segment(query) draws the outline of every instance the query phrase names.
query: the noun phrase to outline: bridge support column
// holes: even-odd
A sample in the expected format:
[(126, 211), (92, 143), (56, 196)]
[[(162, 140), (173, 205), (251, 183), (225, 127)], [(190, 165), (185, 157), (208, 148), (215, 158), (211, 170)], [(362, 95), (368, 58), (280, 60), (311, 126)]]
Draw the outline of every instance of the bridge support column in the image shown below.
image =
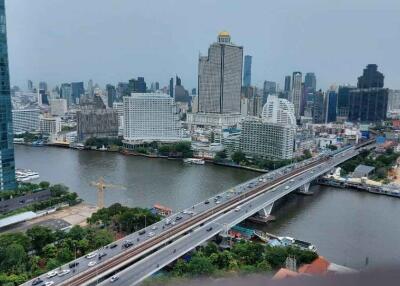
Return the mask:
[(248, 220), (257, 223), (266, 223), (275, 219), (275, 217), (271, 215), (271, 214), (273, 207), (274, 204), (273, 203), (265, 207), (259, 211), (254, 215), (248, 218)]
[(266, 217), (270, 216), (273, 208), (274, 203), (271, 204), (262, 209), (258, 212), (258, 215), (262, 217)]
[(302, 186), (298, 189), (298, 193), (306, 195), (311, 195), (314, 193), (309, 190), (310, 188), (310, 183), (311, 182), (307, 183)]

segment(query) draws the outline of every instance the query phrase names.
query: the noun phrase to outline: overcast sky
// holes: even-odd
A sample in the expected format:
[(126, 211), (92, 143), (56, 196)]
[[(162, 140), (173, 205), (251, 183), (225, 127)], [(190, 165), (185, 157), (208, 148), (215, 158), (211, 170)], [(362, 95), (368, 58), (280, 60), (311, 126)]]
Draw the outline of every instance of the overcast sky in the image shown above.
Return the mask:
[(139, 76), (144, 76), (147, 83), (158, 80), (163, 87), (170, 77), (178, 74), (186, 88), (197, 87), (198, 53), (206, 54), (209, 44), (215, 41), (219, 31), (226, 30), (230, 32), (233, 42), (244, 47), (244, 53), (253, 55), (252, 84), (260, 86), (264, 80), (277, 81), (282, 88), (284, 76), (296, 70), (316, 73), (318, 88), (327, 89), (331, 84), (356, 83), (357, 78), (368, 63), (376, 63), (385, 76), (385, 86), (400, 89), (400, 0), (185, 0), (6, 0), (6, 5), (11, 82), (25, 89), (27, 80), (46, 81), (52, 86), (64, 82), (93, 80), (101, 85), (123, 81)]

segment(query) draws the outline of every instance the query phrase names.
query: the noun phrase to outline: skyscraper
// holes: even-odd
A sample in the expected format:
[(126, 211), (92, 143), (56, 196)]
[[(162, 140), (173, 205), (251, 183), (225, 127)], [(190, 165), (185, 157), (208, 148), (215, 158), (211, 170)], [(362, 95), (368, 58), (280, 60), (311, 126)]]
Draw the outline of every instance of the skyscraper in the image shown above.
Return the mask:
[(251, 84), (251, 70), (252, 60), (252, 56), (248, 55), (247, 54), (244, 58), (244, 63), (243, 80), (243, 86), (245, 87), (249, 87)]
[(133, 79), (129, 80), (129, 92), (132, 93), (145, 93), (147, 89), (147, 87), (146, 83), (144, 79), (144, 77), (138, 77), (137, 79)]
[(388, 89), (384, 88), (384, 75), (377, 71), (377, 64), (370, 64), (363, 70), (363, 75), (358, 78), (357, 89), (350, 90), (349, 120), (355, 122), (375, 122), (385, 120), (386, 118), (388, 99)]
[(264, 105), (267, 101), (269, 95), (272, 95), (276, 94), (277, 90), (277, 86), (276, 82), (268, 81), (264, 81), (263, 92), (263, 97), (262, 104)]
[(338, 92), (337, 109), (337, 116), (347, 120), (349, 114), (350, 96), (350, 91), (356, 87), (350, 86), (339, 86)]
[(198, 77), (198, 104), (199, 112), (204, 113), (221, 113), (219, 114), (233, 113), (240, 114), (240, 100), (242, 80), (243, 47), (235, 45), (231, 43), (231, 38), (228, 32), (221, 32), (218, 36), (218, 42), (211, 44), (208, 51), (208, 56), (202, 56), (199, 58)]
[(313, 123), (317, 124), (324, 123), (324, 109), (325, 111), (324, 104), (324, 94), (321, 90), (319, 91), (314, 93), (313, 107), (312, 112), (313, 119)]
[(72, 105), (74, 101), (72, 95), (72, 87), (70, 83), (63, 83), (62, 85), (61, 83), (60, 94), (61, 98), (66, 99), (68, 107)]
[(116, 89), (114, 85), (108, 84), (106, 85), (107, 103), (108, 107), (111, 108), (113, 107), (113, 104), (116, 100)]
[(72, 93), (72, 100), (74, 104), (78, 103), (79, 100), (81, 96), (85, 94), (84, 87), (84, 83), (82, 82), (73, 82), (71, 83)]
[(337, 92), (335, 88), (331, 88), (327, 93), (326, 95), (325, 104), (325, 123), (335, 122), (336, 120), (337, 112), (336, 114), (337, 106)]
[(285, 92), (290, 92), (291, 90), (291, 76), (289, 75), (287, 76), (285, 76), (285, 80), (284, 89)]
[(295, 109), (295, 113), (296, 119), (300, 119), (301, 111), (302, 90), (302, 73), (300, 72), (293, 72), (292, 81), (292, 85), (291, 96), (290, 100), (293, 104)]
[(304, 83), (305, 92), (306, 94), (308, 93), (315, 92), (316, 90), (316, 77), (314, 73), (308, 72), (307, 74), (306, 72)]
[(12, 113), (11, 99), (10, 90), (9, 69), (8, 63), (7, 42), (5, 11), (5, 0), (0, 0), (0, 47), (1, 45), (0, 54), (0, 65), (1, 69), (0, 78), (1, 85), (0, 86), (0, 190), (8, 190), (16, 188), (15, 171), (15, 166), (13, 142)]
[(172, 76), (169, 82), (169, 95), (170, 97), (174, 97), (174, 80)]
[(27, 87), (29, 92), (31, 92), (33, 89), (33, 82), (30, 80), (28, 80), (27, 83)]
[(39, 82), (39, 90), (42, 90), (47, 91), (47, 87), (48, 89), (47, 84), (47, 83), (43, 81), (41, 82)]

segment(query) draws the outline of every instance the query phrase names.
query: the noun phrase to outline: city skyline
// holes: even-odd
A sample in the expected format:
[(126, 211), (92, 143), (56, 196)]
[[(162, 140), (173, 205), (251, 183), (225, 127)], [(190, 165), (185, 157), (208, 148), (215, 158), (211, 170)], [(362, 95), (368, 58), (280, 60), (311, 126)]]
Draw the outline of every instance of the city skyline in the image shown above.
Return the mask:
[[(399, 39), (398, 30), (392, 28), (400, 25), (397, 15), (400, 5), (392, 1), (376, 4), (359, 1), (335, 3), (308, 1), (289, 5), (256, 1), (253, 5), (257, 6), (256, 15), (244, 23), (235, 20), (244, 10), (245, 3), (231, 4), (231, 12), (222, 19), (219, 14), (227, 2), (204, 1), (199, 4), (180, 3), (178, 9), (173, 1), (142, 3), (131, 3), (121, 0), (117, 4), (104, 1), (87, 1), (74, 5), (43, 0), (33, 3), (25, 0), (15, 1), (6, 1), (10, 52), (10, 71), (12, 84), (25, 88), (29, 78), (37, 85), (39, 81), (46, 81), (51, 86), (65, 82), (86, 81), (91, 78), (103, 86), (143, 75), (148, 82), (159, 81), (164, 87), (172, 75), (179, 74), (187, 87), (197, 87), (197, 63), (199, 51), (204, 55), (210, 42), (215, 41), (215, 34), (223, 30), (229, 31), (235, 42), (244, 46), (244, 53), (253, 56), (252, 75), (253, 84), (261, 87), (264, 80), (276, 81), (282, 89), (284, 77), (296, 70), (315, 73), (318, 79), (317, 88), (325, 90), (332, 84), (355, 84), (361, 67), (375, 62), (384, 73), (387, 87), (397, 89), (400, 85), (400, 75), (396, 74), (396, 62), (391, 59), (396, 55), (394, 40)], [(201, 20), (202, 11), (211, 11), (203, 25), (194, 24)], [(131, 11), (141, 10), (142, 4), (146, 8), (144, 13), (133, 17)], [(181, 15), (179, 22), (171, 20), (167, 15)], [(300, 28), (293, 33), (292, 27), (299, 24)], [(332, 18), (338, 18), (342, 21), (327, 21)], [(88, 17), (92, 12), (97, 17)], [(263, 25), (258, 24), (262, 17)], [(113, 19), (112, 25), (108, 19)]]

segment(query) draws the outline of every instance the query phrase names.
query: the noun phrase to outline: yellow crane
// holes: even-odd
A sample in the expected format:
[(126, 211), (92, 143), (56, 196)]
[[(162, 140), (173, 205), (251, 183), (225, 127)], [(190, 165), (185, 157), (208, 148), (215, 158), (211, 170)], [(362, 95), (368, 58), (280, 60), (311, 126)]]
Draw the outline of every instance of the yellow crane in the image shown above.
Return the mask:
[(104, 208), (104, 193), (106, 188), (124, 189), (125, 190), (126, 188), (124, 186), (120, 185), (106, 184), (104, 178), (102, 177), (100, 177), (98, 181), (93, 181), (89, 184), (92, 186), (96, 187), (97, 189), (97, 205), (98, 209), (100, 209)]

